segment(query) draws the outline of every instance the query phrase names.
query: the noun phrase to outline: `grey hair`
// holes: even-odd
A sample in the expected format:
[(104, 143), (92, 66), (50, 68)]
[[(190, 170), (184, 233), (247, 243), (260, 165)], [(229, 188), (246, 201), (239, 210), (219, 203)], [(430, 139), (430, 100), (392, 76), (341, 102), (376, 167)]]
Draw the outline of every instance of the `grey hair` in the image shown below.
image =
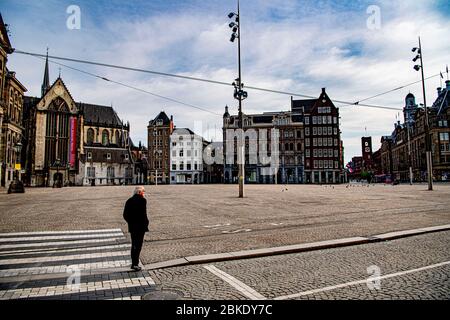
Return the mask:
[(143, 191), (145, 192), (145, 188), (143, 186), (139, 186), (135, 188), (134, 193), (135, 195), (138, 194)]

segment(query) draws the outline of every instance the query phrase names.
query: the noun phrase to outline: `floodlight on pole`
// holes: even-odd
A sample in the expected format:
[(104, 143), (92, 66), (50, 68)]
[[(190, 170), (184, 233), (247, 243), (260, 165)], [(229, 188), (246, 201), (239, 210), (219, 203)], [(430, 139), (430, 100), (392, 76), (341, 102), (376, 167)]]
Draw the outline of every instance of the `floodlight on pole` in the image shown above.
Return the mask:
[(233, 82), (234, 92), (233, 97), (239, 101), (239, 110), (238, 121), (240, 132), (241, 139), (239, 148), (240, 157), (237, 158), (240, 159), (239, 168), (239, 199), (244, 197), (245, 168), (245, 150), (243, 128), (243, 122), (242, 101), (249, 96), (248, 95), (247, 92), (243, 91), (242, 77), (241, 66), (241, 42), (240, 13), (240, 4), (238, 0), (237, 6), (238, 8), (237, 13), (232, 12), (227, 16), (231, 19), (235, 16), (235, 21), (230, 23), (229, 26), (232, 30), (232, 34), (230, 40), (233, 43), (237, 37), (238, 41), (238, 71), (239, 75), (237, 79)]
[(433, 173), (432, 164), (431, 141), (429, 134), (429, 126), (428, 111), (426, 103), (425, 81), (424, 76), (424, 72), (423, 57), (420, 36), (419, 39), (419, 47), (415, 47), (411, 50), (414, 52), (418, 50), (418, 54), (417, 59), (420, 58), (420, 65), (415, 65), (414, 68), (417, 71), (421, 71), (422, 80), (423, 98), (423, 103), (425, 115), (425, 137), (426, 151), (426, 155), (428, 186), (428, 190), (431, 191), (433, 190), (433, 178), (432, 171)]

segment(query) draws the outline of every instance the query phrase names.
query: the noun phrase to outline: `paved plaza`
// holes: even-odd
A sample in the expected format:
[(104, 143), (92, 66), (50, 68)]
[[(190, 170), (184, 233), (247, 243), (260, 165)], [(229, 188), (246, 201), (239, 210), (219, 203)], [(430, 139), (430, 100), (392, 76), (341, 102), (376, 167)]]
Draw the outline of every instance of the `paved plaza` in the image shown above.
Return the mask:
[[(132, 195), (134, 187), (105, 187), (49, 189), (27, 189), (25, 194), (0, 194), (0, 299), (30, 298), (37, 299), (140, 299), (148, 293), (165, 292), (189, 299), (449, 299), (450, 232), (444, 231), (379, 243), (252, 259), (228, 261), (142, 271), (137, 273), (129, 272), (129, 235), (122, 215), (124, 202)], [(269, 248), (354, 237), (369, 237), (383, 233), (450, 224), (450, 185), (438, 184), (433, 192), (426, 191), (426, 185), (358, 185), (329, 186), (281, 185), (250, 185), (246, 187), (246, 199), (237, 198), (237, 185), (161, 186), (146, 186), (151, 232), (146, 235), (141, 261), (144, 266), (190, 256)], [(383, 291), (366, 290), (367, 266), (379, 266), (383, 275), (387, 275)], [(72, 271), (78, 269), (81, 280), (75, 291), (67, 283)]]

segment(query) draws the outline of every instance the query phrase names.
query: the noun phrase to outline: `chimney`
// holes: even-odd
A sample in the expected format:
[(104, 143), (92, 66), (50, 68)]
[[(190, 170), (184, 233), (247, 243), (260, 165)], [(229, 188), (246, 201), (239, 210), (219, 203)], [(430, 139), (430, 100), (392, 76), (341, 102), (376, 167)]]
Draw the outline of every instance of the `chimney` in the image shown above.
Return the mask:
[(440, 87), (437, 88), (438, 97), (439, 97), (442, 91), (442, 88)]
[(450, 80), (448, 80), (444, 83), (446, 83), (446, 90), (449, 91), (450, 91)]
[(322, 88), (322, 94), (326, 94), (325, 93), (326, 88)]

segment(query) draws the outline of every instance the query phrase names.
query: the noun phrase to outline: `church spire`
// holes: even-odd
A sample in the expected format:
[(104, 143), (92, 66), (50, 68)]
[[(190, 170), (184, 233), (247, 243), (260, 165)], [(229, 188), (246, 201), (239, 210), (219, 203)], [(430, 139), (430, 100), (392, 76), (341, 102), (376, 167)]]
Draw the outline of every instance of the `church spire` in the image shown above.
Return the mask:
[(44, 75), (43, 81), (41, 89), (41, 96), (42, 98), (50, 87), (49, 76), (48, 56), (48, 46), (47, 49), (47, 53), (45, 66)]

